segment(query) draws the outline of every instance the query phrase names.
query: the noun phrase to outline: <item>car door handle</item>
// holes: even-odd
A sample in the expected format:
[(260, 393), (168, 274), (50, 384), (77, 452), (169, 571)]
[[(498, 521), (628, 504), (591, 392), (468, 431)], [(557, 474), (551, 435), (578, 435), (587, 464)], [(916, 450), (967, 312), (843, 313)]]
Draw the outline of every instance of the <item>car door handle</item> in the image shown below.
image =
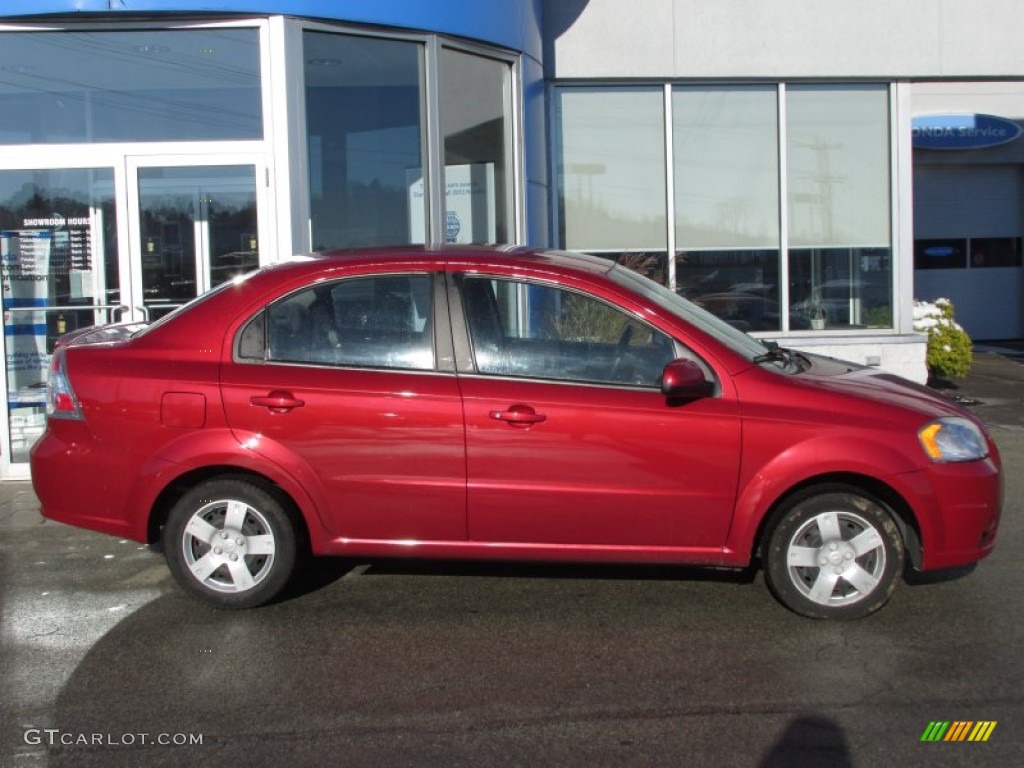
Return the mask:
[(492, 410), (489, 415), (491, 419), (502, 421), (514, 426), (527, 426), (545, 421), (546, 415), (536, 413), (534, 409), (528, 405), (518, 404), (510, 406), (507, 410)]
[(250, 403), (255, 406), (267, 407), (269, 411), (275, 413), (285, 413), (296, 407), (300, 407), (304, 405), (304, 401), (296, 398), (289, 392), (275, 390), (264, 396), (254, 396), (250, 397)]

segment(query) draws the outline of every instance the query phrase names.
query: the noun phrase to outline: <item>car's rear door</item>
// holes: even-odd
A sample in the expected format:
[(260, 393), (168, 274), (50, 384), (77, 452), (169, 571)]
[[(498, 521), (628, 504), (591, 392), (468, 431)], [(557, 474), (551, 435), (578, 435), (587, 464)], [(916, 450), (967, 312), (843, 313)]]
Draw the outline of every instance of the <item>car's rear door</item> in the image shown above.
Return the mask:
[(232, 362), (222, 368), (222, 391), (228, 422), (241, 442), (291, 473), (327, 506), (325, 524), (336, 535), (349, 539), (458, 541), (466, 538), (464, 430), (460, 395), (451, 359), (451, 338), (441, 276), (423, 271), (360, 276), (311, 285), (270, 304), (239, 331)]
[[(596, 297), (541, 282), (468, 274), (455, 276), (456, 296), (465, 311), (453, 314), (453, 323), (468, 317), (465, 337), (457, 324), (456, 347), (466, 414), (469, 534), (472, 540), (525, 544), (655, 548), (666, 547), (713, 551), (724, 544), (731, 520), (738, 475), (741, 430), (738, 405), (728, 385), (710, 397), (670, 404), (658, 389), (662, 368), (683, 349), (665, 334)], [(461, 343), (470, 349), (466, 360), (458, 350)]]

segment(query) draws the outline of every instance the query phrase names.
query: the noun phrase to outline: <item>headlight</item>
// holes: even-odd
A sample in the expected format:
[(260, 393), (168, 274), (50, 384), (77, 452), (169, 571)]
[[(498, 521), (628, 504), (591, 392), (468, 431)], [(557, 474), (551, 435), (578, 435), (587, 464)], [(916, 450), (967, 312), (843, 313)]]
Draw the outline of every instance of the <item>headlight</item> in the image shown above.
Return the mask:
[(929, 458), (937, 462), (959, 462), (976, 460), (984, 458), (988, 455), (987, 441), (979, 428), (972, 422), (967, 419), (958, 417), (943, 417), (927, 424), (918, 431), (919, 440)]

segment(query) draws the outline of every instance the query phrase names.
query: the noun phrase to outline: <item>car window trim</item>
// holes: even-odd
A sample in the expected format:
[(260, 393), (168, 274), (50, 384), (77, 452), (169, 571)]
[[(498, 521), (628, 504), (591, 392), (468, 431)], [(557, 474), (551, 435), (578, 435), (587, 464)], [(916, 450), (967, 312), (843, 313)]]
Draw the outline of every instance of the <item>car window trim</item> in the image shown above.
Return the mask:
[[(236, 364), (285, 366), (337, 370), (349, 370), (428, 374), (439, 373), (450, 374), (456, 371), (452, 331), (444, 269), (442, 264), (439, 269), (419, 269), (355, 274), (324, 281), (331, 284), (349, 280), (397, 277), (428, 276), (431, 280), (431, 294), (432, 306), (431, 329), (434, 366), (427, 369), (348, 364), (337, 364), (315, 361), (289, 361), (269, 358), (269, 308), (313, 287), (318, 282), (308, 283), (263, 304), (240, 324), (235, 332), (232, 344), (232, 360)], [(240, 354), (242, 334), (257, 317), (262, 317), (263, 329), (263, 354), (262, 358), (244, 357)]]
[(560, 379), (481, 372), (477, 367), (462, 294), (463, 283), (467, 278), (524, 283), (574, 292), (605, 304), (614, 309), (627, 315), (635, 321), (668, 338), (672, 342), (674, 359), (688, 359), (698, 363), (712, 384), (712, 397), (721, 397), (722, 389), (718, 376), (710, 364), (673, 334), (655, 326), (639, 314), (587, 291), (550, 280), (469, 270), (460, 270), (447, 273), (448, 291), (448, 309), (451, 316), (451, 333), (455, 349), (456, 373), (461, 376), (468, 376), (524, 382), (618, 389), (630, 391), (659, 391), (656, 386), (639, 385), (620, 382), (587, 381), (574, 379)]

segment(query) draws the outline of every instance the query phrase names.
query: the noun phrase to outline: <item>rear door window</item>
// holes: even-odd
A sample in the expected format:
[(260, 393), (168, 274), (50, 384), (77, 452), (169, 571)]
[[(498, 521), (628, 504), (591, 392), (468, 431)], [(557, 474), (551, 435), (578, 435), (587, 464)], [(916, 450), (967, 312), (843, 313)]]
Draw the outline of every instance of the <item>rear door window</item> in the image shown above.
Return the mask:
[(435, 366), (431, 275), (409, 274), (353, 278), (315, 285), (292, 294), (272, 304), (248, 323), (239, 334), (236, 350), (237, 357), (242, 360), (290, 363), (307, 363), (337, 366), (429, 370)]

